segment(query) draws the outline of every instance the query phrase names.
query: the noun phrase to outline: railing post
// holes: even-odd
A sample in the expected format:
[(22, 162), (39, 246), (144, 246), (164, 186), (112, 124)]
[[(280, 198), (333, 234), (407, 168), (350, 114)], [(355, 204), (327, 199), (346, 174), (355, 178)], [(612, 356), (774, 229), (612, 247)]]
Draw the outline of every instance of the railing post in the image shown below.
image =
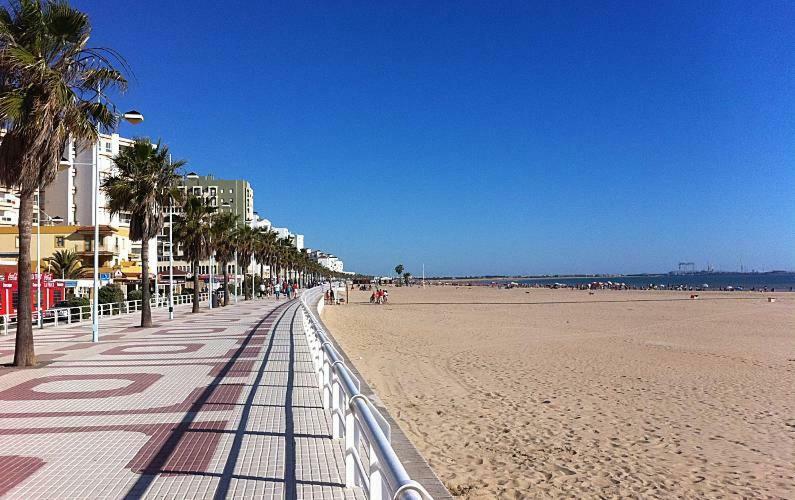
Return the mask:
[(352, 410), (348, 404), (345, 408), (345, 483), (346, 487), (352, 487), (356, 486), (356, 467), (354, 450), (356, 450), (355, 429), (355, 418)]
[(331, 378), (331, 367), (329, 361), (327, 357), (324, 358), (322, 381), (323, 401), (323, 406), (326, 408), (330, 408), (331, 390), (330, 386)]
[(334, 372), (332, 379), (332, 403), (331, 407), (332, 421), (332, 439), (338, 439), (342, 437), (343, 418), (341, 414), (342, 409), (341, 406), (341, 385), (338, 376)]
[(371, 444), (368, 444), (369, 466), (369, 486), (368, 491), (370, 500), (379, 500), (384, 497), (382, 475), (380, 464), (375, 450)]
[(54, 326), (57, 327), (58, 325), (59, 310), (55, 309), (57, 310), (52, 311), (54, 312)]
[(7, 313), (4, 315), (3, 328), (3, 335), (8, 335), (10, 317)]

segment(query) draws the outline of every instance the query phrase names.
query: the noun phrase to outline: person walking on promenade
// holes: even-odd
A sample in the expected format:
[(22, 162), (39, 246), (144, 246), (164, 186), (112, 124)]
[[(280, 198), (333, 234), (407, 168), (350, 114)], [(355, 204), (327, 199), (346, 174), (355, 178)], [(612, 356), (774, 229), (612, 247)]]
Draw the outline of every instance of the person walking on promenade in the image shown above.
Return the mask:
[(259, 297), (262, 298), (265, 294), (265, 292), (266, 288), (264, 283), (260, 283), (259, 288)]
[(278, 286), (276, 286), (274, 291), (276, 299), (279, 300), (280, 298), (280, 290)]

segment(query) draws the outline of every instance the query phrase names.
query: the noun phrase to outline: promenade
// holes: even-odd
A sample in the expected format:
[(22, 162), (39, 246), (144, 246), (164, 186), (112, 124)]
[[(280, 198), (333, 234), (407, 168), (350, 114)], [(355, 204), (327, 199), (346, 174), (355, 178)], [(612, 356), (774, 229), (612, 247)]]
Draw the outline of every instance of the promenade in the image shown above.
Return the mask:
[[(35, 330), (39, 368), (21, 369), (0, 366), (0, 497), (11, 498), (364, 498), (361, 488), (345, 488), (343, 450), (339, 440), (332, 440), (328, 414), (324, 411), (297, 301), (259, 300), (191, 314), (188, 306), (179, 309), (175, 319), (169, 322), (166, 310), (153, 310), (154, 328), (137, 328), (138, 314), (103, 319), (100, 344), (90, 342), (90, 324)], [(13, 335), (0, 338), (0, 365), (12, 362)]]

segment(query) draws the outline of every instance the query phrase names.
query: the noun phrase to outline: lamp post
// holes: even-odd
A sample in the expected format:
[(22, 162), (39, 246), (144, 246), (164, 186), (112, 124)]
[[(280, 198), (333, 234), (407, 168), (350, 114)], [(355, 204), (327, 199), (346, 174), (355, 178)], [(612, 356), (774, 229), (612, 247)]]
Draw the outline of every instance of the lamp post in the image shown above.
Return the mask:
[(213, 281), (214, 273), (214, 252), (210, 254), (209, 263), (209, 270), (208, 268), (209, 276), (208, 282), (209, 294), (209, 309), (213, 309), (214, 279)]
[[(174, 198), (170, 197), (169, 224), (169, 319), (173, 321), (174, 315), (174, 303), (173, 288), (174, 284), (173, 267), (173, 226)], [(169, 154), (169, 163), (171, 163), (171, 157)]]
[(238, 264), (238, 254), (236, 249), (235, 248), (234, 255), (234, 262), (235, 260), (234, 269), (235, 276), (234, 278), (235, 288), (235, 292), (234, 303), (237, 304), (238, 302), (238, 271), (239, 273)]
[[(99, 282), (99, 222), (98, 218), (99, 210), (98, 202), (99, 176), (99, 136), (93, 147), (92, 199), (93, 209), (94, 240), (93, 244), (94, 248), (93, 277), (92, 323), (92, 342), (99, 342), (98, 302)], [(137, 111), (133, 110), (123, 114), (122, 118), (129, 123), (133, 125), (141, 123), (144, 119), (143, 115)], [(98, 88), (97, 101), (99, 103), (101, 93)], [(142, 245), (149, 243), (142, 241)]]
[[(43, 314), (41, 291), (42, 287), (41, 266), (41, 232), (40, 230), (42, 222), (41, 197), (40, 190), (38, 187), (36, 191), (37, 207), (37, 238), (36, 261), (37, 293), (37, 326), (41, 329), (43, 327), (42, 312)], [(47, 218), (48, 222), (55, 223), (59, 223), (64, 220), (58, 216), (51, 217), (44, 212), (44, 214)]]

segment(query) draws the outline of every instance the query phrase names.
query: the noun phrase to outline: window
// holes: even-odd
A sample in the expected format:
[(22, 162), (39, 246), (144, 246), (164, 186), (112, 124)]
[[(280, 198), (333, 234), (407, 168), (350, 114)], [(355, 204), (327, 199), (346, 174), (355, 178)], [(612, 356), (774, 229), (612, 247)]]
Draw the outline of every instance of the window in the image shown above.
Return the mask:
[(220, 188), (220, 194), (224, 194), (224, 189), (222, 188)]
[(15, 247), (18, 248), (19, 248), (19, 244), (20, 240), (19, 241), (19, 236), (16, 236), (15, 239)]
[(56, 236), (55, 241), (55, 246), (58, 248), (63, 248), (65, 245), (65, 237), (63, 236)]
[(233, 190), (231, 187), (229, 190), (229, 194), (233, 194)]
[(112, 152), (112, 143), (109, 141), (108, 140), (105, 144), (105, 151), (108, 152)]

